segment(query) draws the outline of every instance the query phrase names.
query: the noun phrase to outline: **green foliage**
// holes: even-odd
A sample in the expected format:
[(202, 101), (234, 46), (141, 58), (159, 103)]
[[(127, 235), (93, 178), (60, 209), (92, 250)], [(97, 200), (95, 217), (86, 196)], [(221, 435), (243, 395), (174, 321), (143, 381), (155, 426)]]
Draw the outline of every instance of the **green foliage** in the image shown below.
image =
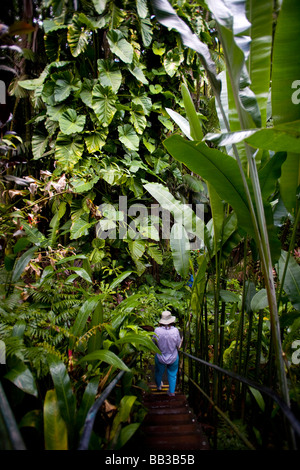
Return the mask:
[[(75, 449), (88, 412), (97, 397), (120, 369), (127, 373), (122, 397), (117, 391), (111, 398), (112, 419), (104, 414), (103, 427), (94, 431), (91, 446), (97, 449), (120, 449), (135, 434), (143, 417), (135, 383), (146, 372), (128, 365), (139, 353), (151, 358), (157, 350), (146, 328), (155, 326), (163, 308), (175, 311), (184, 334), (184, 348), (201, 357), (263, 381), (268, 360), (272, 370), (272, 348), (280, 346), (276, 333), (280, 327), (287, 360), (291, 361), (294, 341), (299, 333), (299, 265), (291, 254), (297, 245), (299, 108), (291, 101), (291, 81), (298, 77), (296, 32), (291, 45), (290, 30), (299, 31), (296, 0), (283, 0), (277, 23), (273, 24), (272, 1), (224, 2), (194, 2), (173, 2), (174, 8), (166, 0), (116, 2), (105, 0), (70, 2), (47, 0), (41, 4), (45, 55), (29, 72), (24, 67), (9, 88), (17, 110), (22, 102), (26, 112), (19, 120), (22, 138), (13, 132), (1, 135), (0, 150), (5, 170), (1, 178), (0, 228), (3, 258), (1, 268), (0, 339), (5, 342), (7, 359), (3, 381), (25, 401), (28, 394), (37, 406), (26, 411), (19, 424), (21, 428), (29, 426), (40, 432), (45, 449)], [(152, 226), (149, 216), (138, 219), (138, 226), (122, 219), (118, 206), (118, 196), (127, 195), (128, 205), (139, 202), (149, 207), (153, 199), (172, 214), (170, 242), (161, 241), (159, 224)], [(217, 402), (219, 388), (235, 408), (242, 396), (237, 387), (232, 395), (225, 382), (214, 379), (205, 383)], [(244, 448), (221, 424), (218, 434), (219, 448)], [(256, 263), (260, 259), (264, 276), (276, 274), (277, 297), (270, 305), (270, 292)], [(127, 238), (101, 238), (102, 231), (126, 229)], [(288, 362), (293, 397), (297, 397), (296, 370)], [(196, 234), (202, 242), (200, 250), (190, 251), (190, 234)], [(198, 217), (188, 204), (204, 203), (205, 219)], [(252, 390), (252, 403), (262, 410), (264, 400)], [(18, 46), (1, 47), (1, 53), (20, 54)], [(240, 433), (248, 438), (246, 426), (236, 423)], [(272, 87), (269, 101), (271, 53), (272, 57)], [(191, 272), (195, 279), (190, 288), (186, 281)], [(132, 237), (135, 226), (143, 237)], [(259, 425), (254, 432), (261, 445)]]

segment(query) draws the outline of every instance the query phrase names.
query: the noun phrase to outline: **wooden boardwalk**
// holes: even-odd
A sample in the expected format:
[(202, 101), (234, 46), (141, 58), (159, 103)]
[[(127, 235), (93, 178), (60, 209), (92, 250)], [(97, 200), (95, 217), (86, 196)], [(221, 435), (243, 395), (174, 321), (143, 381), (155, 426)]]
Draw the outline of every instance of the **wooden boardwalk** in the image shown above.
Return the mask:
[(185, 395), (180, 393), (176, 393), (175, 397), (170, 397), (167, 393), (168, 387), (162, 387), (162, 391), (157, 391), (155, 385), (150, 385), (150, 393), (145, 394), (144, 400), (144, 404), (149, 411), (141, 426), (138, 439), (138, 445), (145, 451), (149, 450), (162, 451), (209, 450), (209, 442), (192, 410), (189, 406)]

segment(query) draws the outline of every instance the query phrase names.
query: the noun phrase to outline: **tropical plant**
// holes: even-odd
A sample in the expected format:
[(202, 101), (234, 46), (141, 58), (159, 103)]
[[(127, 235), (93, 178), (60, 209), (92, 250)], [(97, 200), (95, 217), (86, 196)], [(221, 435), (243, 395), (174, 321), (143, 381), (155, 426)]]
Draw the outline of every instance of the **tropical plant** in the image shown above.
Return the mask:
[[(293, 104), (291, 89), (293, 81), (299, 72), (297, 63), (291, 70), (291, 74), (283, 86), (282, 50), (294, 50), (295, 42), (287, 32), (291, 18), (287, 13), (299, 9), (295, 2), (287, 0), (282, 3), (276, 26), (274, 46), (272, 51), (272, 2), (264, 2), (263, 6), (255, 2), (237, 2), (208, 1), (207, 5), (212, 15), (225, 58), (226, 70), (218, 77), (208, 48), (191, 30), (166, 0), (154, 0), (152, 4), (157, 18), (163, 25), (176, 29), (180, 34), (184, 45), (198, 52), (206, 71), (215, 96), (220, 120), (221, 133), (204, 135), (196, 113), (191, 106), (185, 106), (187, 121), (180, 117), (181, 129), (185, 130), (189, 141), (178, 135), (166, 139), (165, 145), (170, 154), (204, 179), (212, 190), (211, 198), (215, 241), (219, 240), (216, 235), (223, 229), (223, 200), (231, 207), (236, 215), (240, 234), (255, 240), (265, 281), (276, 360), (280, 391), (286, 402), (290, 401), (283, 358), (273, 268), (280, 258), (280, 244), (276, 234), (270, 202), (279, 180), (281, 198), (285, 200), (296, 229), (298, 221), (298, 202), (296, 197), (298, 184), (295, 180), (287, 197), (286, 175), (292, 165), (293, 171), (298, 174), (299, 157), (285, 152), (297, 152), (297, 145), (291, 136), (292, 129), (296, 131), (299, 109)], [(272, 84), (271, 91), (272, 113), (272, 126), (267, 127), (268, 100), (271, 75), (270, 68), (272, 54)], [(227, 153), (209, 147), (206, 142), (213, 142), (226, 149)], [(216, 310), (215, 328), (219, 324)], [(297, 27), (298, 16), (292, 24)], [(264, 45), (261, 49), (262, 36)]]

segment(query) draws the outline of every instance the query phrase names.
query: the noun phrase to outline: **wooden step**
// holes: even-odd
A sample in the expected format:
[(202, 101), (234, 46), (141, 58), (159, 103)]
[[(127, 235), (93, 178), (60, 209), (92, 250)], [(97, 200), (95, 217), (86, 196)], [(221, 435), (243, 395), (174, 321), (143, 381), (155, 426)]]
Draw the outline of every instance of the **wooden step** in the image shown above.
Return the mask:
[(171, 415), (167, 414), (148, 414), (145, 418), (143, 422), (142, 427), (143, 427), (147, 425), (156, 425), (160, 424), (165, 425), (172, 425), (189, 424), (190, 422), (190, 417), (186, 414), (175, 414)]
[(159, 395), (157, 394), (145, 397), (143, 401), (145, 405), (145, 406), (156, 407), (162, 406), (171, 407), (177, 406), (177, 404), (181, 404), (182, 405), (187, 404), (187, 401), (185, 396), (184, 395), (180, 395), (173, 397), (169, 397), (168, 395), (164, 394)]
[(171, 451), (190, 450), (209, 450), (209, 445), (208, 440), (202, 431), (201, 427), (189, 406), (185, 395), (180, 393), (176, 394), (175, 397), (171, 397), (164, 391), (157, 391), (156, 387), (152, 387), (152, 393), (146, 394), (144, 398), (144, 404), (148, 411), (140, 429), (138, 440), (138, 444), (145, 450), (167, 450)]

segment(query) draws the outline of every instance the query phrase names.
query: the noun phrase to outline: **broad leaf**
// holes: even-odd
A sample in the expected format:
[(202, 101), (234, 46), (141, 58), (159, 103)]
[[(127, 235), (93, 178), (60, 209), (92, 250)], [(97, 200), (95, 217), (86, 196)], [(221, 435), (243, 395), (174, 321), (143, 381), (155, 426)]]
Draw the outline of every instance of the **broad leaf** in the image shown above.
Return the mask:
[[(23, 228), (26, 233), (26, 238), (37, 246), (43, 246), (47, 243), (47, 239), (45, 237), (37, 228), (30, 225), (25, 222), (23, 224)], [(22, 269), (21, 267), (20, 272), (22, 271), (23, 267)]]
[(251, 24), (251, 31), (250, 33), (251, 39), (249, 65), (251, 85), (251, 89), (256, 96), (258, 104), (261, 114), (262, 126), (266, 126), (267, 116), (267, 104), (270, 86), (270, 69), (271, 61), (272, 39), (273, 13), (273, 0), (249, 0), (248, 5), (247, 16)]
[(116, 96), (111, 87), (103, 87), (98, 84), (94, 86), (92, 93), (92, 106), (95, 113), (100, 123), (105, 127), (109, 125), (113, 118), (116, 111)]
[(133, 48), (130, 43), (126, 40), (121, 31), (117, 30), (110, 30), (107, 35), (107, 39), (109, 43), (112, 52), (120, 58), (123, 62), (127, 63), (131, 63), (133, 59)]
[(156, 183), (148, 183), (144, 185), (145, 189), (157, 200), (164, 210), (169, 211), (173, 216), (176, 223), (183, 225), (187, 232), (195, 235), (207, 245), (209, 236), (204, 223), (198, 215), (194, 213), (193, 209), (187, 205), (182, 203), (174, 198), (174, 197), (167, 188), (160, 184)]
[(147, 4), (147, 0), (136, 0), (136, 5), (138, 14), (140, 18), (145, 18), (147, 17), (149, 12)]
[(63, 113), (59, 119), (59, 125), (62, 132), (67, 135), (83, 132), (82, 131), (84, 128), (85, 123), (86, 119), (86, 116), (82, 115), (77, 115), (77, 114), (76, 110), (70, 108), (63, 112)]
[(109, 0), (92, 0), (93, 4), (95, 8), (95, 9), (99, 15), (103, 13), (106, 7), (107, 1)]
[(178, 49), (176, 50), (168, 51), (164, 58), (163, 62), (166, 73), (171, 77), (173, 77), (176, 73), (181, 63), (184, 59), (183, 54), (179, 53)]
[(265, 410), (265, 402), (263, 397), (260, 391), (252, 387), (249, 387), (249, 389), (253, 395), (262, 412), (266, 411)]
[(278, 275), (281, 282), (283, 282), (283, 288), (291, 302), (296, 310), (300, 311), (300, 267), (294, 258), (290, 256), (288, 261), (287, 268), (284, 281), (283, 277), (285, 266), (287, 259), (287, 252), (281, 251), (281, 256), (278, 262)]
[(47, 115), (48, 115), (50, 120), (58, 122), (60, 118), (64, 111), (65, 111), (69, 108), (64, 104), (60, 104), (62, 105), (52, 106), (48, 106), (47, 109)]
[(261, 126), (261, 118), (255, 95), (249, 87), (250, 81), (246, 65), (246, 61), (248, 57), (251, 40), (250, 36), (247, 34), (250, 24), (246, 16), (246, 1), (233, 2), (228, 3), (223, 0), (207, 0), (208, 6), (214, 17), (218, 25), (218, 31), (224, 52), (227, 68), (227, 82), (229, 103), (233, 105), (229, 105), (229, 114), (231, 129), (236, 130)]
[(72, 240), (77, 239), (83, 236), (88, 235), (88, 230), (89, 232), (90, 227), (94, 226), (97, 221), (91, 222), (88, 221), (80, 217), (75, 219), (72, 223), (70, 231), (70, 235)]
[(116, 277), (114, 281), (110, 284), (110, 289), (114, 289), (133, 272), (131, 271), (125, 271)]
[(149, 83), (142, 70), (140, 67), (131, 65), (131, 66), (128, 67), (128, 69), (137, 80), (146, 85)]
[(237, 303), (240, 299), (239, 295), (234, 292), (233, 292), (226, 290), (220, 289), (220, 297), (223, 302), (230, 302)]
[(143, 256), (146, 247), (145, 246), (145, 242), (146, 241), (137, 239), (138, 240), (129, 240), (128, 243), (129, 248), (131, 255), (134, 260), (138, 259)]
[(11, 282), (14, 283), (18, 281), (23, 273), (24, 273), (26, 267), (33, 257), (33, 256), (37, 249), (35, 245), (29, 249), (18, 258), (15, 263), (13, 271), (12, 276)]
[(44, 430), (45, 450), (68, 450), (68, 437), (67, 428), (66, 424), (61, 415), (56, 394), (55, 390), (48, 390), (45, 397), (43, 414), (44, 420)]
[(114, 353), (108, 350), (99, 350), (94, 352), (87, 355), (80, 360), (79, 363), (86, 362), (98, 361), (102, 361), (117, 368), (118, 369), (123, 370), (128, 372), (130, 370), (126, 364)]
[(82, 23), (79, 19), (78, 15), (76, 13), (73, 17), (72, 22), (68, 27), (67, 38), (71, 53), (76, 58), (80, 53), (84, 52), (87, 46), (89, 38), (90, 32)]
[(266, 289), (262, 289), (256, 293), (253, 297), (251, 301), (251, 310), (254, 312), (256, 312), (263, 309), (268, 307), (268, 302), (267, 293)]
[(138, 423), (133, 423), (129, 424), (121, 429), (119, 438), (118, 443), (118, 447), (116, 448), (122, 448), (127, 442), (133, 436), (140, 426), (142, 424), (137, 422)]
[(152, 40), (152, 36), (153, 34), (151, 20), (147, 18), (145, 18), (140, 20), (140, 29), (143, 43), (145, 47), (151, 46), (150, 45)]
[(134, 129), (131, 125), (127, 124), (126, 124), (122, 126), (118, 126), (119, 136), (120, 141), (122, 142), (127, 149), (137, 151), (139, 148), (139, 138)]
[(99, 302), (99, 296), (94, 296), (86, 300), (79, 310), (72, 328), (71, 329), (71, 333), (72, 335), (70, 343), (70, 349), (74, 348), (75, 341), (74, 337), (79, 338), (85, 331), (88, 319), (92, 314)]
[(272, 116), (275, 125), (295, 121), (300, 119), (300, 107), (297, 101), (294, 86), (294, 82), (300, 79), (300, 62), (294, 59), (299, 56), (299, 42), (297, 39), (300, 26), (300, 3), (296, 0), (283, 0), (277, 21), (274, 39), (274, 45), (272, 61)]
[(91, 329), (97, 327), (96, 333), (94, 333), (88, 342), (88, 353), (90, 353), (100, 349), (102, 349), (102, 336), (101, 325), (100, 327), (98, 326), (103, 324), (103, 301), (101, 297), (99, 301), (96, 306), (92, 315), (91, 325)]
[(94, 404), (98, 389), (99, 383), (99, 376), (96, 376), (91, 379), (88, 383), (85, 389), (82, 399), (80, 407), (78, 411), (77, 420), (76, 422), (79, 429), (83, 426), (85, 419), (90, 408), (93, 404)]
[(99, 79), (102, 86), (107, 86), (111, 87), (114, 92), (117, 92), (122, 82), (122, 74), (120, 69), (116, 63), (110, 60), (98, 59), (98, 63)]
[(81, 136), (68, 136), (59, 132), (56, 142), (55, 156), (59, 162), (66, 171), (72, 169), (76, 163), (80, 160), (84, 150), (84, 144)]
[(168, 108), (166, 108), (166, 110), (170, 116), (175, 122), (188, 139), (193, 140), (191, 136), (190, 129), (189, 121), (182, 116), (180, 114), (173, 110)]
[(293, 153), (289, 152), (285, 161), (282, 166), (281, 177), (279, 182), (280, 184), (280, 190), (281, 196), (286, 208), (295, 216), (296, 214), (296, 208), (299, 203), (298, 194), (297, 194), (300, 182), (300, 157), (299, 153)]
[(127, 333), (126, 335), (121, 338), (117, 340), (117, 344), (125, 344), (127, 343), (132, 344), (137, 347), (137, 346), (141, 346), (153, 352), (160, 354), (160, 351), (151, 339), (150, 337), (144, 336), (140, 333), (141, 334), (131, 333)]
[(229, 156), (215, 149), (211, 149), (201, 142), (196, 143), (184, 140), (181, 136), (172, 136), (165, 141), (165, 145), (167, 149), (174, 158), (184, 163), (191, 170), (201, 176), (206, 180), (211, 183), (221, 198), (230, 204), (236, 212), (241, 226), (250, 234), (254, 236), (254, 232), (249, 209), (239, 169), (236, 160)]
[[(272, 114), (275, 125), (295, 121), (300, 119), (300, 109), (298, 95), (300, 71), (300, 65), (299, 60), (294, 60), (299, 54), (299, 41), (296, 40), (300, 26), (300, 3), (296, 0), (285, 0), (282, 4), (278, 18), (276, 28), (274, 39), (274, 46), (272, 62)], [(298, 155), (292, 155), (288, 154), (286, 162), (282, 165), (282, 176), (280, 182), (280, 189), (282, 198), (288, 210), (295, 215), (297, 202), (296, 195), (300, 180), (300, 163), (299, 150), (290, 150)]]
[(82, 268), (78, 267), (68, 267), (68, 270), (75, 271), (78, 276), (79, 276), (83, 279), (90, 283), (92, 283), (92, 280), (86, 270)]
[(75, 396), (73, 392), (71, 382), (65, 365), (62, 361), (57, 358), (53, 356), (50, 361), (50, 371), (51, 375), (54, 385), (56, 393), (60, 413), (71, 432), (73, 426), (75, 422), (76, 402)]
[[(55, 73), (52, 76), (52, 82), (46, 82), (49, 83), (54, 83), (53, 96), (54, 102), (58, 104), (68, 98), (71, 92), (80, 90), (81, 84), (80, 80), (76, 79), (72, 73), (67, 71)], [(51, 90), (48, 91), (51, 92)]]
[(94, 153), (101, 150), (102, 148), (106, 143), (107, 136), (107, 132), (104, 130), (100, 130), (102, 131), (97, 131), (93, 132), (85, 133), (84, 138), (87, 149), (89, 153)]
[(142, 108), (136, 106), (133, 102), (132, 106), (132, 110), (130, 112), (130, 121), (133, 125), (135, 130), (138, 134), (143, 134), (147, 126), (147, 120), (143, 113), (142, 114), (139, 110)]
[(110, 436), (113, 447), (114, 448), (118, 448), (118, 446), (116, 447), (116, 442), (118, 438), (120, 431), (121, 427), (121, 423), (126, 422), (129, 420), (132, 407), (135, 402), (137, 397), (132, 395), (133, 396), (126, 396), (126, 395), (121, 399), (118, 412), (114, 419), (111, 429)]
[(152, 109), (152, 102), (150, 97), (146, 94), (142, 94), (138, 95), (134, 95), (132, 99), (132, 101), (134, 104), (142, 107), (145, 115), (149, 115)]
[(38, 130), (36, 130), (33, 135), (32, 140), (32, 151), (34, 159), (35, 160), (39, 159), (43, 157), (48, 145), (49, 140), (49, 136), (45, 133)]
[(93, 88), (97, 82), (96, 80), (92, 80), (85, 78), (84, 78), (80, 93), (80, 97), (83, 102), (89, 107), (92, 108), (92, 94)]
[(11, 369), (9, 371), (5, 376), (5, 378), (12, 382), (17, 387), (24, 392), (34, 396), (38, 398), (38, 391), (36, 385), (35, 380), (29, 368), (19, 360), (17, 365)]
[(149, 254), (155, 261), (157, 263), (161, 265), (163, 264), (163, 260), (162, 253), (160, 250), (158, 245), (156, 245), (149, 243), (151, 244), (148, 244), (147, 250)]
[(170, 237), (170, 244), (172, 251), (172, 255), (175, 268), (178, 274), (180, 274), (184, 279), (188, 274), (189, 270), (190, 252), (190, 246), (188, 237), (186, 232), (184, 228), (181, 224), (175, 223), (172, 227)]
[(280, 179), (282, 165), (286, 159), (286, 153), (282, 152), (278, 152), (270, 159), (267, 162), (261, 169), (258, 174), (260, 182), (261, 190), (263, 200), (267, 201), (267, 200), (275, 191), (277, 184), (279, 177)]

